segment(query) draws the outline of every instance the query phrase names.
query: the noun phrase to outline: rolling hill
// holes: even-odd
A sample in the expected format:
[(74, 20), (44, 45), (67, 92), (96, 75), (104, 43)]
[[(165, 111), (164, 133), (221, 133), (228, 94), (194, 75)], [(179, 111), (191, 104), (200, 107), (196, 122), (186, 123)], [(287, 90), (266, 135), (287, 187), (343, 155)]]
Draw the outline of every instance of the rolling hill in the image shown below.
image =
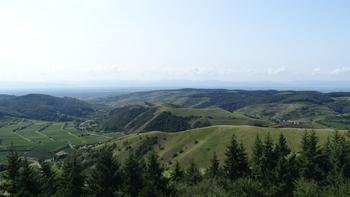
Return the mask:
[[(350, 129), (350, 101), (349, 93), (324, 93), (313, 91), (277, 91), (273, 90), (261, 91), (232, 90), (216, 89), (180, 89), (178, 90), (163, 90), (144, 92), (140, 92), (128, 94), (96, 100), (97, 104), (103, 104), (108, 106), (114, 108), (108, 116), (108, 120), (103, 126), (107, 131), (118, 130), (127, 130), (131, 132), (138, 131), (156, 130), (167, 131), (176, 131), (212, 125), (243, 125), (278, 127), (317, 128), (325, 128)], [(147, 127), (150, 122), (160, 115), (162, 111), (159, 122), (164, 121), (166, 118), (170, 125), (175, 121), (180, 121), (183, 126), (176, 128), (165, 128), (165, 126)], [(134, 122), (130, 128), (125, 121), (130, 121)], [(135, 108), (140, 111), (137, 114)]]
[(185, 107), (203, 108), (213, 106), (219, 107), (229, 111), (233, 111), (240, 108), (254, 104), (281, 103), (285, 104), (303, 102), (301, 103), (316, 104), (320, 105), (333, 102), (337, 98), (346, 96), (346, 94), (327, 93), (323, 93), (315, 91), (288, 91), (266, 90), (257, 90), (257, 91), (241, 90), (212, 89), (180, 89), (176, 90), (160, 90), (144, 92), (138, 92), (97, 100), (97, 102), (106, 104), (112, 106), (122, 106), (134, 104), (139, 104), (145, 102), (160, 104), (163, 103), (167, 103)]
[(242, 114), (230, 112), (218, 107), (199, 108), (180, 107), (168, 104), (160, 105), (154, 105), (147, 104), (143, 105), (131, 105), (113, 109), (102, 124), (104, 131), (121, 131), (129, 133), (138, 132), (145, 132), (154, 130), (161, 131), (173, 132), (196, 128), (204, 127), (214, 125), (244, 125), (267, 126), (272, 126), (275, 124), (270, 121), (260, 120), (255, 118), (251, 118)]
[[(14, 142), (17, 149), (31, 157), (40, 158), (49, 156), (70, 144), (74, 145), (93, 144), (109, 140), (115, 136), (120, 136), (120, 132), (127, 134), (122, 139), (130, 139), (117, 146), (123, 149), (127, 146), (123, 145), (139, 138), (147, 139), (145, 144), (156, 142), (164, 161), (170, 162), (176, 157), (187, 161), (191, 156), (177, 156), (185, 152), (191, 155), (190, 149), (178, 150), (179, 147), (191, 147), (195, 144), (194, 150), (201, 150), (197, 153), (203, 157), (208, 157), (211, 153), (205, 155), (203, 151), (212, 146), (224, 147), (232, 132), (236, 132), (243, 137), (254, 132), (250, 137), (254, 137), (256, 133), (264, 134), (269, 129), (274, 137), (281, 131), (285, 133), (287, 137), (297, 135), (299, 139), (304, 128), (316, 128), (320, 135), (331, 132), (335, 129), (349, 129), (350, 121), (350, 93), (327, 93), (299, 91), (255, 91), (208, 89), (182, 89), (177, 90), (152, 91), (128, 94), (97, 100), (91, 103), (72, 98), (33, 94), (22, 96), (0, 95), (0, 148), (2, 160), (10, 143)], [(203, 142), (203, 147), (195, 147)], [(180, 144), (172, 147), (171, 143)], [(290, 140), (294, 148), (293, 142), (298, 140)], [(163, 135), (167, 140), (162, 141)], [(159, 136), (157, 140), (152, 136)], [(185, 140), (182, 144), (181, 140)]]
[[(158, 153), (161, 159), (166, 165), (171, 166), (176, 160), (185, 165), (188, 165), (192, 159), (201, 167), (203, 168), (207, 167), (214, 152), (217, 152), (219, 160), (223, 160), (225, 149), (231, 138), (232, 134), (235, 134), (238, 140), (242, 142), (246, 148), (248, 154), (251, 154), (254, 141), (258, 134), (263, 140), (268, 132), (275, 141), (282, 132), (285, 136), (288, 144), (293, 151), (297, 151), (301, 148), (300, 146), (303, 134), (307, 130), (296, 128), (267, 128), (248, 126), (212, 126), (210, 127), (200, 128), (173, 133), (163, 132), (152, 132), (137, 134), (130, 134), (108, 142), (107, 144), (115, 147), (115, 154), (122, 160), (126, 158), (130, 150), (134, 150), (137, 156), (141, 158), (153, 149)], [(334, 132), (334, 130), (328, 129), (317, 129), (314, 130), (322, 143)]]
[(83, 101), (76, 99), (68, 97), (63, 97), (63, 98), (46, 95), (36, 94), (31, 94), (23, 96), (18, 96), (0, 95), (0, 117), (6, 117), (4, 116), (13, 117), (24, 118), (36, 120), (57, 121), (64, 121), (71, 120), (75, 117), (85, 117), (90, 113), (94, 111), (91, 105)]

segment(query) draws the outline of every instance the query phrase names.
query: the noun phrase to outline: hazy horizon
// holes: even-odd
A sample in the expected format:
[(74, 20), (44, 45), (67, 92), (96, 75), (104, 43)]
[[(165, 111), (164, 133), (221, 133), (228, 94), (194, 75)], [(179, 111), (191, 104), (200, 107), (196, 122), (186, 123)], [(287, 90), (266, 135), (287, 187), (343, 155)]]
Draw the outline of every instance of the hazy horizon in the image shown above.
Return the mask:
[(254, 90), (277, 90), (308, 91), (331, 92), (350, 92), (350, 87), (346, 84), (350, 84), (350, 81), (290, 81), (286, 82), (266, 81), (256, 81), (258, 82), (246, 81), (235, 82), (229, 81), (196, 81), (186, 80), (180, 81), (167, 80), (163, 81), (98, 81), (82, 82), (48, 83), (50, 82), (42, 83), (32, 82), (28, 83), (18, 82), (5, 82), (0, 83), (0, 94), (19, 95), (34, 94), (32, 93), (46, 94), (56, 96), (70, 96), (80, 98), (90, 98), (112, 96), (127, 93), (156, 90), (189, 88), (206, 89), (231, 89)]

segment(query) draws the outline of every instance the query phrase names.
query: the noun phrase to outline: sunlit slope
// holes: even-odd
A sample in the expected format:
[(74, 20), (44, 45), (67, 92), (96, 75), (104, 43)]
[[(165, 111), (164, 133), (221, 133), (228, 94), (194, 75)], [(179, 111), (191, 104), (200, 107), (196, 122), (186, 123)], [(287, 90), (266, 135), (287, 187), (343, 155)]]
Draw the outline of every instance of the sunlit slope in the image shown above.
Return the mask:
[(275, 125), (273, 122), (266, 119), (260, 119), (246, 116), (242, 113), (228, 111), (217, 107), (199, 108), (179, 107), (168, 104), (164, 104), (162, 105), (132, 105), (114, 109), (103, 124), (103, 128), (107, 131), (122, 131), (130, 133), (137, 132), (142, 132), (155, 130), (162, 131), (167, 131), (171, 132), (176, 131), (182, 131), (190, 129), (215, 125), (249, 125), (270, 127)]
[[(287, 128), (265, 128), (249, 126), (212, 126), (210, 127), (196, 129), (175, 133), (157, 132), (153, 132), (138, 134), (131, 134), (122, 138), (113, 141), (108, 144), (115, 143), (117, 148), (115, 150), (117, 155), (122, 159), (124, 159), (130, 150), (135, 150), (137, 154), (145, 153), (148, 150), (152, 148), (158, 152), (162, 160), (166, 164), (173, 164), (175, 160), (185, 165), (187, 165), (192, 159), (201, 167), (206, 167), (213, 154), (214, 151), (216, 151), (220, 160), (223, 160), (225, 149), (231, 138), (232, 134), (236, 135), (239, 141), (243, 143), (246, 148), (248, 154), (251, 154), (252, 146), (257, 135), (263, 138), (269, 133), (275, 141), (282, 132), (286, 136), (288, 144), (294, 151), (298, 151), (300, 148), (300, 143), (305, 129)], [(317, 136), (323, 143), (334, 130), (326, 129), (316, 129)]]
[[(220, 120), (215, 118), (209, 119), (210, 125), (217, 125), (221, 124), (226, 125), (245, 125), (269, 127), (283, 127), (287, 128), (291, 127), (298, 128), (325, 128), (350, 129), (350, 104), (349, 97), (350, 93), (345, 92), (341, 93), (336, 92), (332, 93), (325, 93), (313, 91), (286, 91), (264, 90), (257, 91), (235, 90), (213, 89), (181, 89), (177, 90), (161, 90), (145, 92), (140, 92), (102, 99), (97, 102), (117, 108), (123, 106), (150, 104), (160, 105), (169, 104), (168, 111), (172, 111), (176, 114), (181, 117), (187, 113), (203, 116), (207, 114), (222, 114), (219, 109), (224, 110), (226, 114), (233, 112), (228, 116), (224, 115), (225, 118)], [(147, 117), (143, 116), (143, 120), (152, 120)], [(207, 121), (205, 117), (200, 122)], [(213, 108), (217, 111), (212, 113)], [(189, 111), (184, 109), (195, 109)], [(157, 130), (166, 131), (161, 129), (154, 129)], [(206, 123), (202, 125), (208, 126)]]

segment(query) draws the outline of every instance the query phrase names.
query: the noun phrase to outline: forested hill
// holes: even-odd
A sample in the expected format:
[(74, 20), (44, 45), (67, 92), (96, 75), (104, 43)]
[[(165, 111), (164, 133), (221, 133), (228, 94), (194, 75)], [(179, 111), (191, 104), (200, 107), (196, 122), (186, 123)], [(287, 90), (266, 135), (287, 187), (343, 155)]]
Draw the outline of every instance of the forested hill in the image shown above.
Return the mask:
[[(171, 123), (176, 122), (182, 117), (183, 128), (163, 128), (161, 123), (156, 125), (157, 130), (165, 131), (168, 130), (182, 130), (204, 126), (213, 125), (248, 125), (268, 127), (291, 127), (314, 128), (326, 128), (349, 129), (350, 123), (350, 93), (342, 92), (325, 93), (314, 91), (288, 91), (266, 90), (251, 91), (245, 90), (207, 89), (180, 89), (176, 90), (160, 90), (144, 92), (139, 92), (101, 99), (95, 101), (100, 104), (104, 104), (115, 108), (108, 117), (108, 119), (104, 126), (108, 130), (124, 130), (130, 127), (124, 127), (132, 120), (134, 123), (131, 128), (141, 128), (143, 129), (135, 129), (139, 131), (147, 129), (147, 127), (140, 127), (151, 120), (159, 114), (160, 111), (169, 113), (162, 113), (161, 119)], [(147, 109), (150, 105), (161, 106), (168, 105), (160, 110), (151, 107), (151, 110)], [(137, 111), (139, 116), (129, 115)], [(152, 109), (156, 113), (151, 113)], [(141, 107), (136, 105), (147, 106)]]
[(0, 118), (5, 116), (25, 118), (37, 120), (58, 121), (64, 121), (72, 119), (74, 117), (83, 117), (94, 111), (90, 104), (80, 100), (68, 97), (63, 97), (63, 98), (46, 95), (38, 94), (31, 94), (23, 96), (0, 95)]
[(350, 97), (350, 93), (323, 93), (315, 91), (288, 91), (266, 90), (259, 90), (255, 91), (245, 90), (210, 89), (209, 89), (179, 89), (175, 90), (160, 90), (144, 92), (139, 92), (101, 99), (97, 102), (115, 106), (120, 106), (133, 104), (137, 104), (141, 102), (160, 103), (169, 103), (185, 107), (191, 107), (202, 108), (212, 106), (216, 106), (231, 111), (250, 105), (255, 104), (280, 103), (293, 103), (300, 102), (312, 104), (324, 104), (331, 103), (342, 97)]

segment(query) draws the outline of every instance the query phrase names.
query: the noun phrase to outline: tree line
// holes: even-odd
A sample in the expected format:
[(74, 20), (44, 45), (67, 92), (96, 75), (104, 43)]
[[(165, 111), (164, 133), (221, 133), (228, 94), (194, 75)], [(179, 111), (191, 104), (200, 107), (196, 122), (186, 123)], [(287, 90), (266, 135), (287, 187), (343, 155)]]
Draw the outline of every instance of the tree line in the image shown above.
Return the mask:
[(9, 196), (64, 196), (69, 197), (88, 196), (101, 197), (124, 196), (136, 197), (141, 196), (147, 197), (164, 196), (298, 196), (350, 196), (350, 143), (345, 135), (336, 132), (330, 136), (326, 142), (321, 145), (314, 131), (309, 131), (304, 133), (301, 144), (301, 150), (297, 152), (292, 152), (288, 145), (285, 137), (281, 134), (275, 143), (269, 134), (263, 139), (257, 136), (253, 147), (252, 156), (248, 158), (245, 148), (233, 135), (231, 140), (226, 149), (224, 161), (221, 163), (214, 152), (208, 168), (203, 171), (193, 161), (185, 168), (176, 162), (171, 170), (165, 170), (156, 153), (152, 150), (145, 159), (138, 159), (132, 151), (124, 162), (118, 161), (113, 153), (113, 148), (105, 146), (99, 149), (96, 160), (92, 166), (85, 168), (84, 162), (78, 153), (74, 152), (67, 157), (61, 166), (47, 161), (40, 162), (38, 166), (30, 164), (28, 160), (19, 156), (13, 148), (8, 155), (8, 165), (7, 170), (2, 177), (1, 184), (2, 195)]

